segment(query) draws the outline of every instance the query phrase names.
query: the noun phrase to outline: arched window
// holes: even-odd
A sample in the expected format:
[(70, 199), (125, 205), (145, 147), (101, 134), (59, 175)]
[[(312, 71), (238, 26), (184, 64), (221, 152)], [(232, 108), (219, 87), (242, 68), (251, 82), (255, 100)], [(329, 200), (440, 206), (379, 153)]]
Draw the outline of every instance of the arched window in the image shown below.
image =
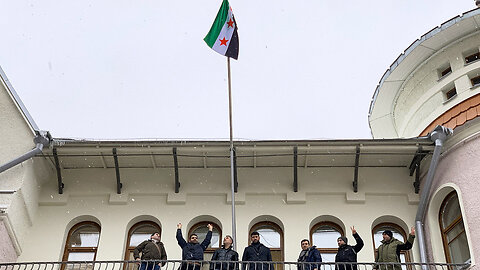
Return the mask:
[(447, 196), (440, 207), (439, 220), (446, 259), (448, 263), (462, 263), (469, 262), (471, 258), (462, 216), (457, 193), (454, 191)]
[(321, 254), (323, 262), (334, 262), (335, 258), (338, 248), (337, 241), (338, 237), (344, 235), (344, 231), (338, 224), (331, 222), (320, 222), (313, 226), (310, 231), (310, 240), (312, 244), (317, 247)]
[[(284, 261), (284, 239), (283, 230), (275, 223), (266, 221), (264, 222), (259, 222), (252, 226), (248, 235), (249, 237), (249, 244), (250, 242), (250, 236), (252, 232), (257, 231), (260, 236), (260, 243), (271, 249), (272, 261), (279, 262)], [(282, 270), (281, 265), (275, 265), (275, 270)]]
[(195, 224), (189, 229), (188, 235), (184, 237), (188, 241), (188, 237), (193, 233), (197, 234), (198, 238), (198, 242), (201, 243), (205, 238), (208, 231), (207, 225), (212, 223), (213, 228), (212, 233), (212, 237), (211, 242), (204, 254), (204, 260), (211, 260), (212, 255), (216, 249), (220, 248), (221, 244), (222, 234), (221, 228), (217, 223), (207, 221), (203, 221)]
[[(144, 241), (150, 239), (152, 233), (157, 232), (161, 235), (161, 230), (160, 226), (156, 223), (151, 221), (142, 221), (133, 225), (130, 229), (128, 233), (126, 247), (124, 260), (134, 260), (133, 251), (135, 247)], [(128, 264), (128, 269), (135, 270), (139, 267), (135, 264)], [(127, 264), (126, 263), (124, 269), (126, 269)]]
[[(401, 227), (396, 224), (392, 223), (381, 223), (374, 227), (372, 231), (372, 235), (374, 243), (375, 257), (377, 256), (378, 247), (382, 244), (381, 242), (383, 239), (383, 235), (382, 235), (385, 230), (389, 230), (393, 232), (393, 237), (400, 241), (404, 242), (408, 239), (406, 233)], [(411, 262), (409, 250), (404, 250), (400, 252), (400, 261), (403, 263), (407, 262)], [(406, 270), (407, 269), (403, 264), (402, 269)]]
[[(94, 261), (96, 257), (97, 249), (99, 241), (100, 231), (100, 226), (96, 223), (87, 221), (79, 223), (72, 227), (68, 233), (63, 256), (62, 259), (64, 261)], [(80, 266), (71, 264), (62, 265), (62, 269), (65, 269), (65, 265), (67, 269), (77, 268)], [(89, 265), (85, 268), (89, 268), (91, 265)], [(79, 268), (83, 269), (83, 265)]]

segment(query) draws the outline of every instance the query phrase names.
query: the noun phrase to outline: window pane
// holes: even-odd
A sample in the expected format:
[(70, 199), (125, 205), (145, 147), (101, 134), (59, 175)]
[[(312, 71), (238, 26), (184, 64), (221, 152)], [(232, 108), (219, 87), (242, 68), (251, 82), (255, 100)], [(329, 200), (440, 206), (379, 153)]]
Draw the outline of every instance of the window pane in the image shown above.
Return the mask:
[(454, 226), (447, 234), (447, 241), (450, 242), (454, 239), (460, 234), (464, 231), (464, 229), (463, 222), (460, 222)]
[(336, 253), (321, 253), (322, 261), (323, 262), (335, 262), (335, 259)]
[(159, 232), (159, 230), (157, 227), (153, 226), (150, 224), (143, 224), (145, 225), (141, 225), (134, 229), (134, 230), (130, 238), (130, 247), (135, 247), (142, 242), (146, 240), (150, 239), (151, 234), (155, 232)]
[(318, 229), (313, 232), (312, 239), (313, 245), (317, 246), (317, 248), (338, 248), (337, 241), (338, 237), (342, 236), (341, 235), (336, 229), (330, 226), (320, 226)]
[(449, 244), (449, 248), (452, 261), (452, 263), (463, 263), (469, 260), (470, 258), (468, 247), (467, 240), (465, 232), (463, 232), (459, 237)]
[(450, 198), (445, 205), (443, 209), (442, 215), (443, 229), (444, 229), (450, 225), (456, 219), (461, 215), (460, 210), (458, 198), (456, 194)]
[(130, 245), (131, 247), (135, 247), (144, 241), (150, 239), (151, 234), (140, 234), (134, 233), (130, 238)]
[(270, 227), (265, 227), (257, 229), (257, 231), (260, 235), (260, 242), (269, 248), (281, 248), (280, 244), (281, 240), (280, 233)]
[(399, 240), (400, 241), (405, 242), (405, 238), (404, 237), (396, 228), (390, 227), (384, 226), (386, 227), (381, 227), (378, 229), (377, 230), (374, 235), (374, 239), (375, 249), (377, 249), (381, 244), (382, 239), (383, 241), (383, 237), (382, 233), (386, 230), (388, 230), (392, 231), (393, 235), (393, 237)]
[[(212, 248), (216, 248), (220, 247), (220, 244), (219, 239), (220, 241), (219, 232), (215, 225), (212, 232), (212, 236), (211, 243), (209, 246), (209, 248), (214, 247)], [(198, 235), (198, 241), (201, 243), (205, 238), (208, 231), (208, 229), (205, 224), (205, 226), (202, 226), (197, 228), (192, 232)]]
[(98, 246), (99, 234), (98, 228), (92, 225), (84, 225), (75, 230), (72, 234), (69, 240), (69, 246), (72, 247), (96, 247)]
[(94, 260), (95, 252), (70, 252), (68, 257), (68, 261), (92, 261)]

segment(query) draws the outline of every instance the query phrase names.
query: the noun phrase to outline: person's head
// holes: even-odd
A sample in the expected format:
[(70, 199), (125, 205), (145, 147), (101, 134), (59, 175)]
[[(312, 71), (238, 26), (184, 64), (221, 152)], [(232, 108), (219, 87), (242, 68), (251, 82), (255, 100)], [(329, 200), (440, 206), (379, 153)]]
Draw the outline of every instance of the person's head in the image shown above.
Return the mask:
[(153, 240), (160, 241), (160, 236), (159, 232), (155, 232), (153, 233), (152, 233), (150, 238)]
[(348, 241), (347, 237), (343, 236), (341, 236), (337, 238), (337, 243), (339, 247), (343, 245), (345, 245), (349, 242)]
[(198, 235), (194, 233), (195, 234), (191, 234), (189, 238), (189, 242), (192, 243), (198, 243)]
[(307, 250), (310, 246), (310, 241), (308, 239), (305, 239), (301, 240), (301, 246), (302, 250)]
[(383, 240), (387, 242), (391, 240), (393, 238), (393, 234), (392, 231), (388, 230), (385, 230), (382, 234)]
[(233, 243), (233, 239), (230, 235), (226, 235), (223, 240), (223, 244), (226, 248), (230, 247)]
[(251, 233), (251, 242), (254, 243), (258, 243), (260, 240), (260, 236), (258, 232), (256, 231), (255, 231)]

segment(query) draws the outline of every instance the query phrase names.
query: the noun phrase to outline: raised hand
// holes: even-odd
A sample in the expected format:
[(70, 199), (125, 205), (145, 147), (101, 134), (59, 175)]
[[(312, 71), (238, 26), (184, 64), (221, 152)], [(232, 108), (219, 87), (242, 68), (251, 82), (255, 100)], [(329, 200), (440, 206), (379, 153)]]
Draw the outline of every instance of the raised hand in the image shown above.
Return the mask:
[(352, 234), (356, 234), (357, 232), (355, 228), (354, 227), (353, 225), (351, 228), (350, 226), (350, 228), (352, 232)]
[(415, 227), (411, 227), (410, 235), (411, 233), (411, 235), (415, 235)]
[(213, 229), (213, 228), (212, 224), (208, 224), (207, 227), (209, 230), (210, 231), (214, 230)]
[(180, 223), (177, 224), (177, 229), (181, 229), (182, 228), (182, 224)]

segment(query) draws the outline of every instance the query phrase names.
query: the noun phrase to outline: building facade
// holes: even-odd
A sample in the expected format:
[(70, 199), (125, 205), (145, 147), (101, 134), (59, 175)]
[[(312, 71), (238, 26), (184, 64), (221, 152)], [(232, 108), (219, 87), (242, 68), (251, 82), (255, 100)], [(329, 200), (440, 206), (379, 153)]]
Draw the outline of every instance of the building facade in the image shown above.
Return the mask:
[[(134, 246), (155, 231), (160, 231), (169, 259), (181, 259), (181, 251), (175, 240), (176, 224), (182, 222), (184, 236), (194, 232), (203, 237), (207, 223), (214, 224), (214, 239), (207, 253), (207, 259), (220, 244), (222, 237), (232, 233), (232, 224), (236, 225), (236, 245), (240, 255), (249, 242), (249, 233), (260, 230), (263, 243), (270, 247), (275, 261), (296, 261), (300, 250), (300, 241), (307, 237), (319, 248), (325, 261), (333, 261), (337, 236), (346, 235), (352, 242), (350, 227), (354, 226), (366, 244), (358, 256), (360, 262), (373, 262), (382, 230), (394, 230), (395, 237), (405, 240), (418, 215), (422, 191), (428, 190), (426, 212), (423, 221), (428, 262), (470, 263), (471, 268), (476, 268), (475, 259), (480, 252), (477, 233), (479, 216), (476, 181), (480, 178), (479, 159), (480, 71), (480, 34), (478, 26), (480, 10), (472, 10), (437, 27), (412, 44), (392, 65), (382, 78), (370, 106), (369, 121), (374, 139), (361, 140), (235, 141), (235, 218), (232, 219), (229, 143), (225, 141), (95, 140), (80, 140), (52, 137), (39, 129), (2, 71), (0, 89), (1, 165), (29, 152), (41, 138), (48, 139), (41, 152), (0, 173), (0, 261), (6, 262), (98, 260), (129, 260)], [(429, 134), (439, 124), (454, 130), (442, 146), (437, 168), (433, 168), (435, 147)], [(412, 250), (402, 253), (402, 261), (420, 263), (422, 253), (416, 242)], [(429, 172), (434, 175), (432, 185), (426, 186)]]

